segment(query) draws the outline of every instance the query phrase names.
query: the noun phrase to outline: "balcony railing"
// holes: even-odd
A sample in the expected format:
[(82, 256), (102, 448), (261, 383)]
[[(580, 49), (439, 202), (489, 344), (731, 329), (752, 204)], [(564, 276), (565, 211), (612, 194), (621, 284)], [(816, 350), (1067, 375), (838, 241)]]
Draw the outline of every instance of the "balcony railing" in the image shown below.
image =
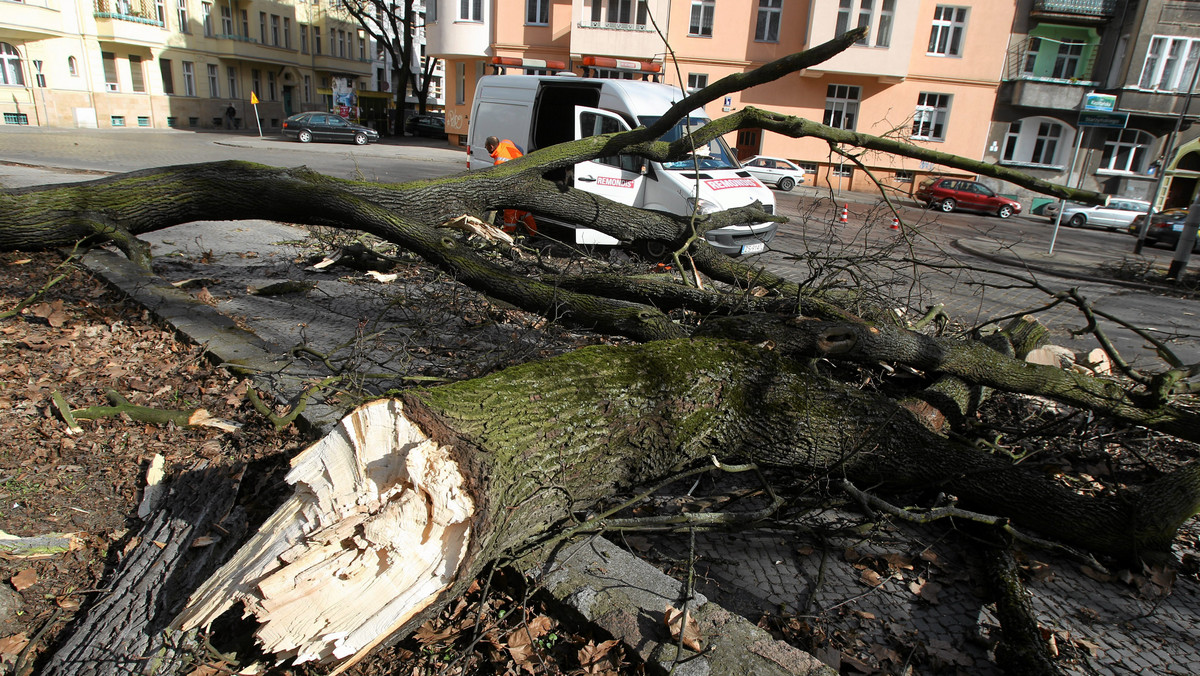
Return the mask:
[(654, 27), (645, 24), (625, 23), (601, 22), (586, 20), (582, 20), (577, 24), (581, 28), (641, 32), (654, 32)]
[(1117, 0), (1034, 0), (1032, 8), (1033, 13), (1041, 13), (1061, 15), (1071, 15), (1085, 17), (1112, 17), (1116, 14)]
[(120, 20), (162, 27), (164, 23), (157, 18), (155, 3), (147, 0), (94, 0), (94, 17)]
[[(1097, 45), (1066, 42), (1042, 37), (1031, 37), (1021, 42), (1008, 51), (1006, 62), (1006, 80), (1021, 80), (1084, 86), (1099, 86), (1091, 79), (1098, 53)], [(1078, 53), (1065, 53), (1073, 47), (1079, 47)]]

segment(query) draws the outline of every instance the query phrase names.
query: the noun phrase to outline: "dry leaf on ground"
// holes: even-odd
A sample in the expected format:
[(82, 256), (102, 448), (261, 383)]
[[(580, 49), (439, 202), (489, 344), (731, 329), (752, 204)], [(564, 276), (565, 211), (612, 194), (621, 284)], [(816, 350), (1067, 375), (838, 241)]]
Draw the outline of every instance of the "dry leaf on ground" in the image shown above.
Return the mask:
[(682, 642), (683, 646), (700, 653), (703, 649), (699, 628), (694, 616), (690, 612), (684, 625), (684, 612), (667, 604), (664, 619), (665, 623), (669, 630), (673, 641), (679, 641), (682, 632)]

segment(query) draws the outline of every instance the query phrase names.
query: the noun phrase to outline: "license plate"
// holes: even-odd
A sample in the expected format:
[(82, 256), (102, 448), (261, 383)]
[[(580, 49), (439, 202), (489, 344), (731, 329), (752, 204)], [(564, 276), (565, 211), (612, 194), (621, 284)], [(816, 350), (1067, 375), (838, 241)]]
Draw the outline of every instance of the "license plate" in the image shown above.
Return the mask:
[(765, 249), (765, 243), (758, 242), (749, 244), (743, 245), (741, 249), (742, 254), (762, 253)]
[(1183, 231), (1184, 223), (1177, 223), (1172, 226), (1172, 230), (1176, 232), (1181, 232)]

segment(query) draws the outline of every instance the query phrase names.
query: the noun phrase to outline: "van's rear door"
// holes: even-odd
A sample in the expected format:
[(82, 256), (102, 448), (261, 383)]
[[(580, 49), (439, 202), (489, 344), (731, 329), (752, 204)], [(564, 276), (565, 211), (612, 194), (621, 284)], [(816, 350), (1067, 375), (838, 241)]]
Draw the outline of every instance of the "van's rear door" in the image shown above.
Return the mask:
[[(580, 163), (574, 166), (574, 187), (593, 193), (626, 205), (640, 206), (646, 178), (641, 174), (642, 159), (634, 156), (611, 156)], [(629, 130), (628, 126), (622, 118), (610, 112), (583, 106), (575, 106), (576, 139)]]

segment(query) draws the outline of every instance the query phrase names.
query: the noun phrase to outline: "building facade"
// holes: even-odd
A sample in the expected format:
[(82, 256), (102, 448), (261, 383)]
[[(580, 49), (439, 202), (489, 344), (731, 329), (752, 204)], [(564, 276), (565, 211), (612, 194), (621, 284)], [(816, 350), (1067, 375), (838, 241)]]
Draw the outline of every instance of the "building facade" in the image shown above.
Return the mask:
[[(707, 107), (711, 117), (750, 106), (819, 121), (839, 128), (902, 138), (946, 152), (979, 159), (984, 150), (1008, 44), (1008, 33), (994, 28), (1013, 25), (1015, 3), (974, 0), (939, 2), (932, 0), (751, 0), (743, 3), (706, 0), (428, 0), (428, 49), (447, 63), (447, 131), (460, 143), (466, 136), (475, 81), (502, 66), (509, 72), (572, 71), (585, 76), (651, 78), (688, 89), (700, 88), (727, 75), (745, 72), (788, 54), (801, 51), (858, 26), (868, 27), (867, 37), (832, 60), (783, 79), (734, 94)], [(759, 130), (743, 130), (730, 140), (742, 158), (759, 153), (793, 159), (810, 171), (818, 184), (851, 189), (870, 189), (873, 178), (818, 139), (796, 139)], [(867, 154), (858, 158), (878, 181), (907, 192), (922, 175), (948, 170), (889, 155)]]
[(375, 53), (361, 29), (326, 0), (271, 2), (259, 0), (0, 0), (0, 107), (5, 123), (58, 127), (142, 127), (219, 128), (231, 124), (225, 113), (233, 106), (232, 125), (277, 130), (284, 116), (308, 110), (335, 110), (366, 121), (385, 117), (388, 95), (369, 91)]

